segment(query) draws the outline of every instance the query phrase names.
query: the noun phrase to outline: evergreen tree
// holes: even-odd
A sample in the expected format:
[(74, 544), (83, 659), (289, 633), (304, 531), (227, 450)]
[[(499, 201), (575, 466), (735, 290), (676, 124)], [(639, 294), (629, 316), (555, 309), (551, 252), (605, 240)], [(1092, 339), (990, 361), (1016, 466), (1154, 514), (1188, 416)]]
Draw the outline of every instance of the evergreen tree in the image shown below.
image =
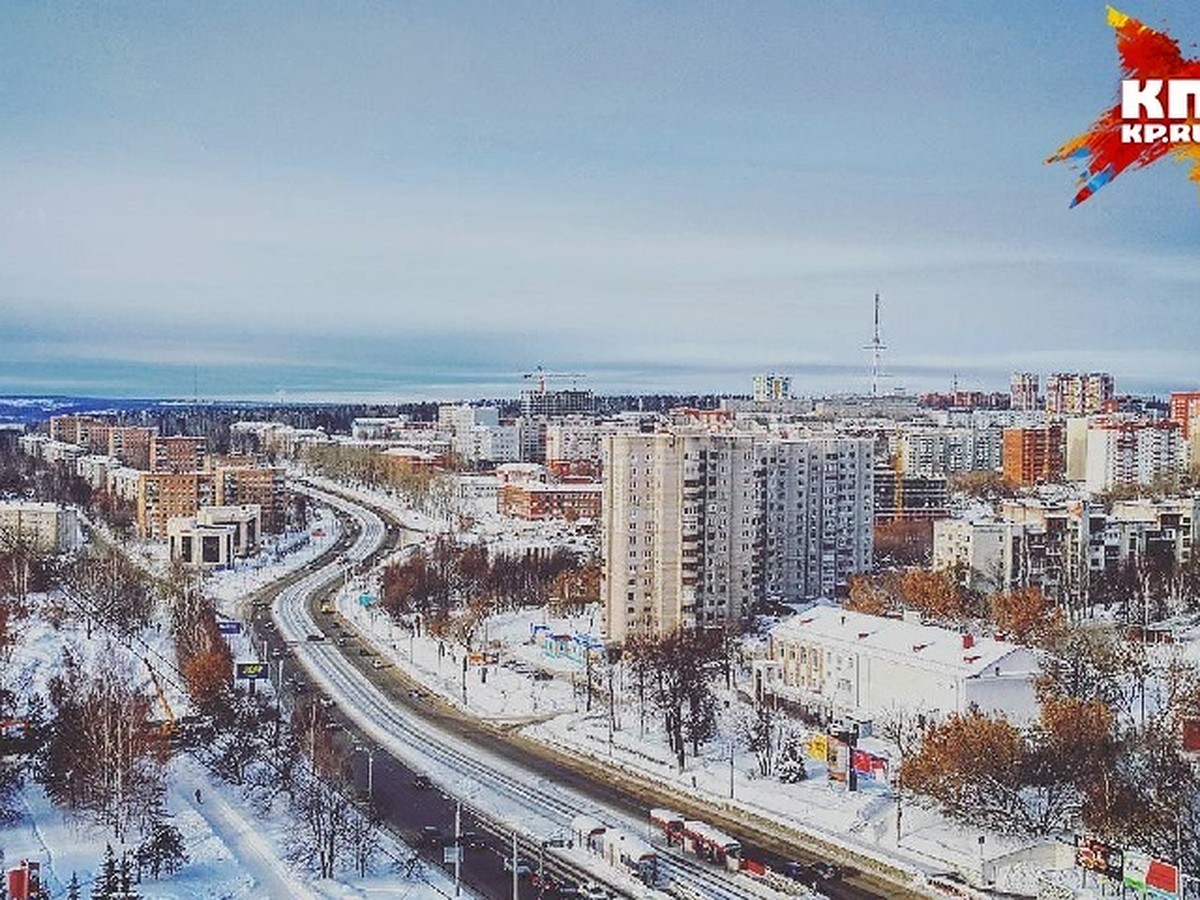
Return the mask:
[(806, 780), (808, 776), (804, 761), (804, 744), (798, 735), (790, 735), (781, 749), (776, 766), (776, 774), (779, 780), (784, 783), (795, 783)]
[(92, 891), (91, 900), (115, 900), (118, 889), (118, 872), (114, 852), (111, 844), (107, 844), (104, 857)]
[(118, 875), (118, 881), (119, 887), (115, 897), (121, 900), (139, 900), (140, 894), (131, 887), (132, 880), (131, 865), (128, 855), (123, 853), (120, 863)]
[(73, 871), (70, 881), (67, 886), (67, 891), (66, 900), (81, 900), (81, 887), (78, 878), (77, 873)]
[(145, 867), (156, 880), (163, 870), (169, 875), (179, 870), (188, 860), (183, 836), (175, 826), (161, 822), (157, 822), (150, 833), (138, 847), (135, 853), (139, 868)]

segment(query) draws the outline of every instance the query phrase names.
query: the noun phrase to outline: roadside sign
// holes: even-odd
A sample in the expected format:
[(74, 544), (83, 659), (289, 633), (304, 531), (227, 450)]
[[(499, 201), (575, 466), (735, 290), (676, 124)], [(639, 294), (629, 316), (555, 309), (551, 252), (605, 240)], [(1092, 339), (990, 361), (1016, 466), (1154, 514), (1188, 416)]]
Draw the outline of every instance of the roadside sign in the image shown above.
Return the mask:
[(366, 607), (372, 606), (373, 598), (371, 594), (367, 592), (364, 592), (359, 594), (359, 602), (361, 606)]
[(1178, 869), (1174, 865), (1152, 858), (1146, 854), (1135, 851), (1127, 851), (1125, 855), (1123, 884), (1153, 898), (1178, 898), (1180, 885)]
[(462, 861), (462, 848), (457, 846), (448, 846), (443, 848), (443, 863), (450, 864), (456, 863)]
[(264, 680), (268, 677), (267, 664), (263, 662), (240, 662), (236, 664), (235, 674), (237, 678), (251, 680)]
[(1095, 838), (1084, 836), (1077, 836), (1076, 843), (1075, 863), (1077, 867), (1088, 870), (1115, 880), (1122, 880), (1124, 858), (1121, 850), (1113, 847)]
[(227, 635), (240, 634), (243, 629), (242, 623), (237, 621), (218, 621), (218, 628), (220, 633)]

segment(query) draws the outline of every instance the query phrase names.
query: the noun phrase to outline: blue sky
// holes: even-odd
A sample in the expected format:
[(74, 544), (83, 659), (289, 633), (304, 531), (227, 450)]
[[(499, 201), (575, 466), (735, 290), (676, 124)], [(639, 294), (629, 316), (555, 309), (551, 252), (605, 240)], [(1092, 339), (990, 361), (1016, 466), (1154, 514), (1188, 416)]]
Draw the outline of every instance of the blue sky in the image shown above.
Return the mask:
[[(1174, 161), (1126, 175), (1072, 211), (1073, 173), (1041, 161), (1113, 101), (1119, 72), (1102, 2), (1055, 3), (207, 3), (3, 4), (0, 16), (0, 393), (71, 392), (125, 396), (191, 396), (195, 377), (205, 397), (424, 397), (516, 395), (520, 372), (537, 364), (583, 372), (597, 391), (746, 391), (754, 370), (789, 371), (802, 392), (865, 389), (871, 295), (882, 292), (889, 384), (917, 390), (962, 385), (1000, 390), (1011, 370), (1111, 369), (1124, 390), (1160, 391), (1197, 385), (1200, 194)], [(1191, 54), (1200, 35), (1200, 11), (1194, 3), (1137, 2), (1121, 9), (1171, 31)]]

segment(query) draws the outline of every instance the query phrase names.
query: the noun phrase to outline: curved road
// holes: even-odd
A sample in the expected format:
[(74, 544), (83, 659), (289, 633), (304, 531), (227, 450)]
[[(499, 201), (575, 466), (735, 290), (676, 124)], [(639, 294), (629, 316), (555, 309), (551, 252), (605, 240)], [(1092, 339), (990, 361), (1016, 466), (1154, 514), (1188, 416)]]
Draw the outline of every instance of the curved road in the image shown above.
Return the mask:
[[(535, 834), (546, 835), (567, 830), (574, 815), (589, 814), (636, 834), (645, 830), (645, 809), (651, 805), (669, 805), (735, 833), (745, 833), (747, 824), (715, 815), (711, 809), (680, 804), (677, 796), (662, 793), (640, 779), (581, 768), (581, 763), (566, 761), (540, 745), (464, 715), (446, 705), (412, 698), (413, 685), (401, 675), (370, 670), (365, 659), (347, 655), (328, 643), (310, 643), (304, 638), (319, 630), (308, 607), (334, 588), (344, 575), (338, 565), (326, 565), (281, 590), (273, 607), (284, 636), (295, 642), (296, 655), (315, 681), (332, 696), (345, 698), (344, 711), (366, 735), (410, 765), (428, 768), (427, 760), (440, 760), (436, 779), (454, 793), (477, 791), (474, 801), (499, 816), (511, 818), (513, 805), (525, 809), (522, 818)], [(681, 880), (705, 897), (747, 898), (772, 895), (745, 877), (732, 877), (695, 859), (657, 848)], [(357, 521), (360, 532), (345, 557), (358, 564), (381, 552), (388, 528), (378, 514), (339, 496), (313, 491), (314, 496)], [(833, 898), (922, 896), (909, 888), (861, 873), (842, 882), (828, 882), (821, 890)], [(794, 843), (756, 828), (756, 838), (770, 850), (752, 849), (749, 855), (780, 868), (786, 859), (799, 858), (812, 862), (819, 857), (796, 851)]]

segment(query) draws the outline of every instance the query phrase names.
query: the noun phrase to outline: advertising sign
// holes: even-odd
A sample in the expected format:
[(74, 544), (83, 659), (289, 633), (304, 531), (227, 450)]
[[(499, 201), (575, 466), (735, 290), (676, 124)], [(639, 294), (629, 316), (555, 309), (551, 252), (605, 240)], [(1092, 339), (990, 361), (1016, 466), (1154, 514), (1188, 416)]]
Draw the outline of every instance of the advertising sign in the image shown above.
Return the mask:
[(1123, 852), (1095, 838), (1084, 836), (1076, 836), (1076, 866), (1112, 879), (1122, 879), (1123, 861)]
[(240, 634), (242, 631), (242, 623), (235, 621), (218, 621), (218, 629), (221, 634), (227, 635)]
[(826, 762), (828, 751), (828, 745), (827, 736), (822, 733), (818, 733), (811, 736), (808, 743), (808, 754), (811, 758), (822, 762)]
[(262, 662), (238, 662), (236, 666), (235, 674), (237, 678), (251, 680), (264, 680), (268, 677), (267, 664)]
[(1124, 871), (1123, 884), (1141, 892), (1150, 897), (1165, 900), (1174, 900), (1179, 897), (1179, 874), (1176, 866), (1152, 858), (1146, 854), (1131, 850), (1124, 853)]

